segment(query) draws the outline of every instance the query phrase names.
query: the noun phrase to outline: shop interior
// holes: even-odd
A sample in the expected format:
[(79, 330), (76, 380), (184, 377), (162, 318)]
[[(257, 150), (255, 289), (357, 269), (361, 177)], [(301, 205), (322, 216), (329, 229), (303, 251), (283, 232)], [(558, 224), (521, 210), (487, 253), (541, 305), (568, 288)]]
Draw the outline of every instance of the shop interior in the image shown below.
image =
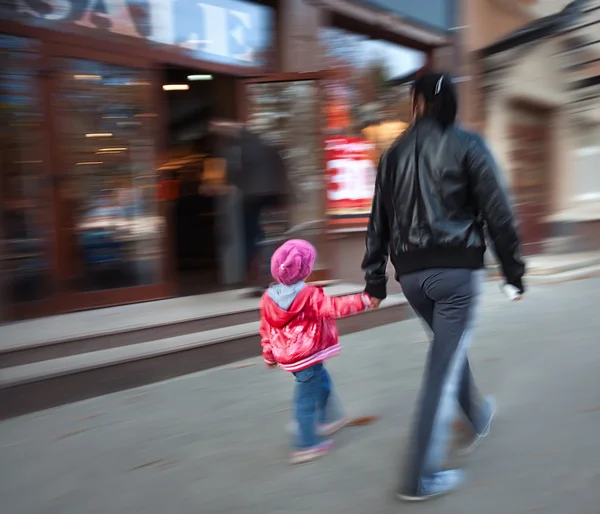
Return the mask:
[(244, 279), (244, 271), (240, 257), (241, 233), (235, 210), (241, 203), (235, 199), (236, 191), (228, 186), (226, 166), (231, 165), (235, 152), (235, 146), (230, 138), (235, 132), (236, 102), (236, 86), (234, 77), (216, 75), (178, 68), (169, 67), (164, 70), (163, 94), (168, 118), (168, 131), (165, 154), (160, 168), (161, 200), (168, 203), (170, 214), (170, 240), (179, 295), (201, 294), (238, 286)]

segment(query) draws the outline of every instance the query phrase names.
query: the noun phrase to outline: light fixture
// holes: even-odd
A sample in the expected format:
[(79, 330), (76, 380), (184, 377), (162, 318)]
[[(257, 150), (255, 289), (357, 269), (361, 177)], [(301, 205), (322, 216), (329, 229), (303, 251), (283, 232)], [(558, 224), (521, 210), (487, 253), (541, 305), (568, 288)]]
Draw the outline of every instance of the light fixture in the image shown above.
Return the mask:
[(188, 75), (187, 77), (188, 81), (209, 81), (213, 79), (213, 76), (209, 74), (200, 74), (196, 75)]
[(91, 165), (96, 165), (103, 164), (103, 161), (91, 161), (87, 162), (80, 162), (76, 163), (76, 166)]
[(117, 147), (113, 148), (102, 148), (97, 151), (101, 152), (118, 151), (125, 151), (129, 148), (125, 147)]
[(189, 90), (190, 86), (187, 84), (170, 84), (168, 85), (164, 85), (163, 84), (162, 89), (166, 91), (182, 91)]
[(111, 133), (88, 133), (85, 135), (87, 138), (104, 137), (111, 137), (114, 135)]

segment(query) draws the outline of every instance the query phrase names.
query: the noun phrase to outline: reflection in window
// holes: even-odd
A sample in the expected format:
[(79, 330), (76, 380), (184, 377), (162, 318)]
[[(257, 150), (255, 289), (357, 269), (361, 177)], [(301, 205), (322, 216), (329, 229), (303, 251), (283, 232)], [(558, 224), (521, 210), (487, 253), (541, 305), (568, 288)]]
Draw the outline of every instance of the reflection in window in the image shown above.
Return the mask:
[(328, 189), (327, 194), (327, 215), (331, 223), (353, 224), (365, 227), (370, 212), (374, 187), (375, 167), (381, 155), (407, 127), (411, 117), (411, 100), (407, 89), (394, 86), (394, 79), (414, 72), (422, 67), (426, 58), (425, 54), (389, 42), (373, 39), (336, 28), (322, 28), (320, 35), (322, 50), (322, 68), (331, 70), (324, 85), (326, 133)]
[[(0, 123), (0, 229), (5, 242), (4, 260), (2, 264), (8, 278), (7, 295), (12, 303), (30, 302), (43, 299), (48, 293), (49, 266), (47, 248), (49, 238), (48, 227), (48, 215), (50, 211), (47, 175), (48, 171), (40, 143), (43, 139), (42, 125), (43, 115), (39, 101), (40, 95), (36, 75), (39, 66), (38, 42), (7, 36), (0, 36)], [(4, 295), (6, 291), (0, 291), (0, 295)]]
[(424, 65), (426, 58), (424, 53), (382, 40), (371, 39), (365, 36), (336, 28), (323, 28), (320, 34), (322, 48), (324, 69), (330, 69), (334, 71), (326, 85), (328, 132), (333, 135), (363, 137), (375, 145), (377, 156), (405, 129), (410, 119), (410, 98), (404, 91), (391, 85), (391, 79), (412, 73)]
[(57, 90), (58, 121), (67, 179), (62, 188), (63, 208), (72, 225), (71, 236), (68, 247), (74, 267), (73, 274), (79, 290), (94, 290), (155, 284), (159, 278), (161, 219), (157, 212), (155, 167), (152, 125), (156, 116), (151, 110), (150, 83), (145, 73), (91, 61), (65, 60), (59, 61), (59, 82)]
[(248, 125), (251, 130), (259, 134), (270, 143), (281, 149), (292, 190), (292, 204), (290, 208), (290, 220), (293, 227), (300, 228), (295, 237), (301, 237), (315, 244), (318, 234), (322, 231), (320, 223), (323, 217), (324, 204), (323, 149), (320, 109), (318, 98), (318, 87), (316, 81), (299, 81), (250, 84), (247, 88), (249, 111)]

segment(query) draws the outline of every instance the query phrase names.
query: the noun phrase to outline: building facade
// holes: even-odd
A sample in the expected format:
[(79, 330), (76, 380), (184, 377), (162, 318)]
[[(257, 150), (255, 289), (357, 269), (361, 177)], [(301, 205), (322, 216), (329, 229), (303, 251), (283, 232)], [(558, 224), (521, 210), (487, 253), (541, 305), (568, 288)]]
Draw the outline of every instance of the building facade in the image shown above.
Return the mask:
[(514, 194), (521, 221), (521, 228), (528, 253), (589, 251), (600, 248), (598, 218), (600, 207), (598, 191), (600, 184), (599, 117), (600, 99), (598, 95), (600, 42), (600, 3), (594, 0), (577, 0), (573, 2), (554, 2), (555, 12), (534, 10), (534, 14), (545, 14), (482, 49), (480, 53), (484, 86), (485, 128), (489, 141), (506, 171), (506, 177)]
[[(211, 280), (230, 286), (236, 281), (226, 271), (235, 266), (236, 196), (227, 185), (225, 164), (206, 134), (209, 118), (241, 122), (282, 148), (293, 189), (290, 217), (295, 225), (330, 218), (355, 227), (353, 220), (364, 215), (364, 190), (348, 186), (350, 176), (361, 176), (368, 191), (369, 159), (373, 160), (383, 143), (403, 129), (407, 116), (389, 90), (382, 86), (390, 73), (406, 72), (430, 60), (435, 48), (449, 44), (445, 2), (439, 2), (427, 12), (406, 1), (407, 15), (382, 1), (242, 0), (167, 0), (49, 1), (13, 0), (0, 9), (1, 104), (0, 169), (1, 190), (0, 317), (11, 320), (176, 296), (190, 283)], [(310, 235), (322, 252), (317, 278), (328, 277), (337, 260), (321, 228)], [(192, 275), (185, 273), (200, 262), (214, 263)]]

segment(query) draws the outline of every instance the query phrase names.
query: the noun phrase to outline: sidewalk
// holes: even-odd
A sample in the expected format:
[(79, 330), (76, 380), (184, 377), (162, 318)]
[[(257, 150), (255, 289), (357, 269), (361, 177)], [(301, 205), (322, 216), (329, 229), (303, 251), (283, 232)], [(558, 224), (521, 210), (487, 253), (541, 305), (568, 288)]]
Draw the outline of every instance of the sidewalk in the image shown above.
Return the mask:
[[(201, 318), (208, 318), (258, 309), (260, 299), (243, 296), (247, 289), (240, 289), (230, 291), (192, 296), (179, 297), (149, 302), (144, 302), (113, 307), (94, 309), (45, 317), (37, 319), (8, 323), (0, 326), (0, 348), (18, 347), (26, 343), (33, 343), (45, 344), (66, 339), (84, 338), (102, 334), (107, 335), (140, 328), (149, 328)], [(324, 287), (330, 295), (347, 294), (361, 291), (361, 286), (349, 284), (337, 283)]]
[(344, 337), (342, 355), (327, 364), (350, 414), (382, 416), (377, 424), (347, 429), (337, 438), (338, 446), (328, 457), (306, 466), (292, 467), (287, 463), (287, 438), (284, 427), (290, 416), (292, 378), (283, 372), (266, 370), (257, 359), (49, 410), (0, 423), (0, 461), (5, 472), (0, 483), (0, 496), (5, 514), (396, 514), (416, 511), (420, 514), (515, 514), (533, 512), (544, 514), (598, 514), (600, 449), (597, 433), (599, 407), (598, 384), (600, 318), (595, 313), (600, 278), (535, 288), (519, 305), (507, 302), (493, 283), (487, 283), (481, 321), (470, 359), (481, 390), (497, 395), (500, 410), (490, 436), (474, 454), (464, 461), (470, 483), (457, 494), (416, 507), (397, 503), (393, 498), (401, 456), (406, 445), (428, 345), (420, 322), (413, 320)]
[[(585, 253), (557, 254), (544, 254), (525, 257), (527, 268), (527, 279), (537, 282), (559, 281), (563, 280), (574, 279), (581, 277), (600, 273), (600, 252), (587, 252)], [(500, 270), (494, 259), (490, 259), (490, 263), (486, 267), (495, 275), (500, 274)]]

